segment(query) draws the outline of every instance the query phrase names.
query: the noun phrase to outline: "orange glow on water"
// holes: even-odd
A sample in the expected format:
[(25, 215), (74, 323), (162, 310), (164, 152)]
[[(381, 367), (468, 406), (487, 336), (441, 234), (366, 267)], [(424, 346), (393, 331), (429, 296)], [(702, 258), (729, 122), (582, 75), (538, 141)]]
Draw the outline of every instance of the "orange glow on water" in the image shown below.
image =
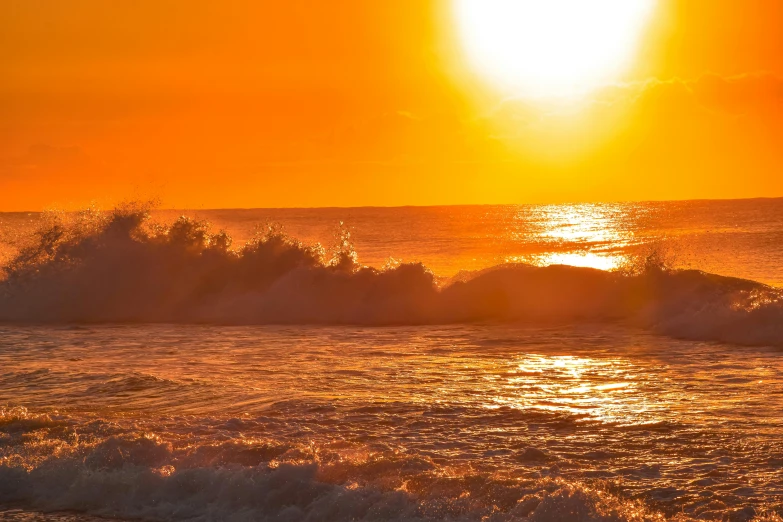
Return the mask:
[(534, 260), (538, 264), (544, 266), (560, 264), (581, 267), (595, 268), (602, 270), (612, 270), (621, 267), (627, 260), (626, 256), (608, 255), (600, 255), (593, 253), (574, 253), (562, 254), (558, 253), (542, 256)]
[(0, 12), (0, 518), (75, 520), (94, 515), (123, 520), (572, 520), (780, 520), (783, 515), (783, 197), (783, 124), (783, 3), (779, 0), (220, 0), (5, 0)]

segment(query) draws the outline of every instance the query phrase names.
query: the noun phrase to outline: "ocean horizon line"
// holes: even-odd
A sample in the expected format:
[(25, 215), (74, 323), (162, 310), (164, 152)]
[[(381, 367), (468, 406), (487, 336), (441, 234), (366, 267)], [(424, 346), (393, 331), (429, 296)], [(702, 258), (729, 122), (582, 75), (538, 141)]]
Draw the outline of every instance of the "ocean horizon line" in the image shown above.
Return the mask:
[[(676, 199), (626, 200), (611, 200), (577, 201), (554, 203), (464, 203), (421, 205), (417, 204), (397, 205), (314, 206), (254, 207), (183, 207), (153, 206), (151, 210), (160, 211), (230, 211), (239, 210), (244, 211), (267, 210), (275, 211), (296, 210), (382, 209), (412, 209), (486, 207), (498, 208), (503, 207), (537, 207), (560, 206), (601, 205), (662, 204), (667, 203), (731, 202), (742, 201), (766, 201), (783, 200), (782, 196), (766, 196), (731, 198), (698, 198)], [(77, 205), (60, 208), (55, 205), (39, 210), (0, 210), (0, 214), (21, 214), (42, 213), (53, 210), (69, 212), (91, 207), (92, 203), (79, 206)], [(154, 199), (138, 198), (118, 201), (114, 203), (97, 206), (107, 210), (114, 209), (126, 204), (154, 201)]]

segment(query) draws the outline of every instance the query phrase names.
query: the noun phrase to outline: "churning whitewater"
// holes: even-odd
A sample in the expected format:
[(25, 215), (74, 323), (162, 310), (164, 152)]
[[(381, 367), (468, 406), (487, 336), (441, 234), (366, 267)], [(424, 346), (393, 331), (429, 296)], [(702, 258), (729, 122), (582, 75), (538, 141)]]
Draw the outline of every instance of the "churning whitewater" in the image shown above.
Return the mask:
[(615, 326), (533, 327), (470, 325), (399, 327), (100, 325), (71, 327), (33, 326), (0, 327), (0, 402), (9, 404), (0, 410), (0, 509), (19, 520), (31, 512), (82, 514), (143, 520), (502, 521), (778, 520), (783, 511), (782, 443), (783, 369), (779, 351), (677, 340)]

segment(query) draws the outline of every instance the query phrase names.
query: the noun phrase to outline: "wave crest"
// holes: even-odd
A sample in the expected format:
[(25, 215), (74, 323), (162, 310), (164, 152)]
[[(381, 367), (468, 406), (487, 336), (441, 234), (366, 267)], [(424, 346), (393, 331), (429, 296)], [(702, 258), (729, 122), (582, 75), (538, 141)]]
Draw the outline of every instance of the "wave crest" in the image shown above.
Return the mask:
[(0, 296), (0, 321), (17, 323), (198, 322), (233, 324), (301, 323), (378, 325), (448, 323), (479, 321), (622, 321), (672, 336), (756, 345), (783, 345), (783, 304), (781, 291), (755, 282), (689, 270), (668, 270), (654, 254), (629, 270), (610, 272), (566, 266), (503, 265), (440, 284), (424, 265), (392, 263), (380, 270), (361, 266), (346, 230), (339, 235), (336, 247), (329, 251), (319, 245), (306, 245), (284, 234), (279, 227), (266, 227), (243, 246), (233, 251), (231, 239), (224, 231), (213, 232), (208, 223), (183, 217), (169, 224), (152, 224), (148, 205), (128, 205), (107, 213), (87, 211), (71, 216), (52, 214), (5, 267)]
[[(488, 522), (576, 520), (621, 522), (664, 519), (638, 502), (626, 500), (598, 488), (557, 479), (516, 481), (477, 473), (453, 474), (423, 457), (397, 452), (351, 452), (313, 446), (246, 440), (203, 445), (175, 444), (151, 433), (127, 432), (77, 443), (56, 430), (44, 434), (48, 444), (34, 444), (19, 435), (9, 447), (13, 458), (0, 458), (0, 504), (36, 510), (77, 512), (109, 517), (139, 518), (146, 520), (366, 520), (389, 521), (483, 520)], [(25, 429), (45, 431), (39, 426), (29, 426)]]

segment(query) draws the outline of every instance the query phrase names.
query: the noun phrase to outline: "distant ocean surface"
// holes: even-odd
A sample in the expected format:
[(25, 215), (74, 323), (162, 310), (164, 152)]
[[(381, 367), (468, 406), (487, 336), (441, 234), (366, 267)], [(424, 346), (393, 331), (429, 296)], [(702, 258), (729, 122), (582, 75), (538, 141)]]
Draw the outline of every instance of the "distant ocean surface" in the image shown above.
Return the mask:
[[(751, 199), (602, 204), (560, 205), (292, 209), (164, 210), (153, 211), (153, 220), (171, 221), (182, 215), (209, 221), (216, 228), (223, 228), (232, 236), (234, 247), (239, 247), (268, 225), (279, 225), (291, 236), (304, 242), (332, 246), (341, 223), (349, 230), (361, 263), (381, 268), (391, 259), (403, 262), (421, 262), (440, 276), (452, 276), (463, 270), (477, 270), (505, 263), (566, 264), (607, 269), (618, 268), (627, 256), (649, 245), (662, 246), (677, 265), (723, 275), (743, 278), (783, 287), (783, 199)], [(40, 221), (39, 213), (0, 213), (0, 240), (14, 242), (19, 230), (29, 231)]]
[[(747, 200), (528, 206), (471, 206), (439, 207), (185, 211), (184, 214), (207, 220), (226, 229), (239, 245), (254, 235), (256, 225), (278, 223), (292, 236), (304, 241), (332, 245), (340, 221), (351, 231), (360, 262), (381, 268), (390, 258), (405, 262), (421, 262), (440, 276), (451, 276), (463, 270), (477, 270), (505, 263), (564, 264), (609, 269), (618, 268), (629, 255), (651, 245), (663, 247), (676, 265), (724, 275), (744, 278), (783, 287), (783, 199)], [(170, 219), (182, 212), (166, 211), (160, 217)]]
[(576, 205), (169, 211), (130, 206), (107, 213), (0, 213), (0, 423), (0, 519), (81, 521), (104, 517), (128, 520), (411, 521), (505, 521), (783, 520), (783, 199)]

